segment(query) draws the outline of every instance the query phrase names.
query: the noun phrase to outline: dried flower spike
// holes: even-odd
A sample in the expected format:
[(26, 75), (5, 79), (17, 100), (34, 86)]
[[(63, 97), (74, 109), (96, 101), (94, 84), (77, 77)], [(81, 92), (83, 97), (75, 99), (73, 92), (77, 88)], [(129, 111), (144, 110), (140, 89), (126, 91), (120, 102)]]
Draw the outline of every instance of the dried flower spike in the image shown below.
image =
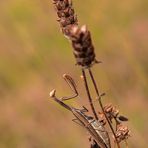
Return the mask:
[(78, 25), (77, 17), (76, 16), (73, 8), (72, 7), (72, 1), (70, 0), (53, 0), (54, 2), (54, 3), (58, 17), (58, 20), (60, 24), (61, 29), (64, 35), (69, 38), (70, 34), (70, 31), (73, 26)]
[(83, 26), (79, 28), (78, 26), (74, 26), (71, 31), (70, 36), (71, 34), (70, 38), (72, 42), (72, 47), (73, 45), (74, 50), (73, 52), (76, 59), (77, 65), (79, 65), (83, 67), (83, 68), (87, 68), (91, 66), (93, 63), (97, 63), (97, 60), (95, 59), (94, 46), (93, 46), (90, 33), (87, 29), (86, 25), (83, 25)]

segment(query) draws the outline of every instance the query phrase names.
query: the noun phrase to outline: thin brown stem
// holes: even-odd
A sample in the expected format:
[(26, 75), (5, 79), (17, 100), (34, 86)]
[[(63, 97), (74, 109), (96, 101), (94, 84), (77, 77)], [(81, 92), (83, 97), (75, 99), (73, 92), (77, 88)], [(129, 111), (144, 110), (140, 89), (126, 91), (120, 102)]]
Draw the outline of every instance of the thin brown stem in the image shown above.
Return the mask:
[(117, 147), (120, 148), (120, 146), (117, 140), (115, 132), (112, 125), (105, 112), (103, 106), (101, 99), (101, 98), (97, 85), (92, 72), (90, 68), (88, 70), (92, 81), (97, 95), (98, 97), (99, 103), (102, 111), (105, 117), (112, 132), (114, 136), (115, 140), (117, 144)]
[(91, 107), (93, 113), (96, 120), (98, 120), (98, 117), (95, 110), (92, 100), (88, 86), (86, 76), (84, 69), (82, 69), (82, 74), (84, 79), (84, 83), (86, 90), (89, 101), (89, 103)]
[(126, 140), (125, 138), (125, 140), (126, 148), (128, 148), (128, 144)]

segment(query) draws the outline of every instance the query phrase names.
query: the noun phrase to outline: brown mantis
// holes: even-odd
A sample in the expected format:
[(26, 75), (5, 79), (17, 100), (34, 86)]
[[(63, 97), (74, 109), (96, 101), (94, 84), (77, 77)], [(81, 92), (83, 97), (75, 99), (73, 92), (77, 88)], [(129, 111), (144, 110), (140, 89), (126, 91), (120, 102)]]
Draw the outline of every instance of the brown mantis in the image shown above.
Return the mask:
[(76, 88), (76, 85), (73, 79), (68, 75), (64, 74), (63, 76), (66, 81), (74, 93), (75, 94), (69, 97), (64, 97), (60, 99), (57, 98), (55, 94), (56, 92), (56, 90), (55, 89), (50, 92), (50, 97), (52, 98), (59, 104), (68, 110), (72, 112), (76, 119), (73, 121), (77, 120), (82, 126), (86, 128), (87, 132), (88, 131), (92, 138), (93, 138), (100, 148), (111, 148), (109, 135), (108, 135), (107, 131), (106, 131), (104, 126), (98, 121), (100, 120), (96, 120), (92, 117), (85, 114), (85, 112), (89, 112), (88, 111), (84, 106), (83, 109), (78, 109), (68, 105), (63, 102), (66, 100), (68, 100), (76, 97), (77, 95), (78, 97), (78, 92)]

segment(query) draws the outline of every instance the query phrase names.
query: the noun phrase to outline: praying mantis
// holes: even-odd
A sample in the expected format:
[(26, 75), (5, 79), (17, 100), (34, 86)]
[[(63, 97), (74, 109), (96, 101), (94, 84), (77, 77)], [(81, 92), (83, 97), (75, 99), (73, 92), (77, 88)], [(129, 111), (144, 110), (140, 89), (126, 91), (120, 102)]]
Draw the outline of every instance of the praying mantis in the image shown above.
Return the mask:
[(88, 111), (83, 105), (83, 108), (82, 109), (78, 109), (72, 106), (66, 104), (64, 101), (74, 98), (78, 96), (78, 92), (76, 88), (76, 85), (74, 81), (69, 75), (65, 74), (64, 73), (63, 77), (74, 93), (72, 96), (68, 97), (63, 97), (60, 99), (57, 98), (55, 94), (56, 92), (56, 90), (55, 89), (50, 92), (50, 97), (55, 101), (66, 109), (70, 111), (75, 117), (76, 118), (72, 121), (79, 121), (76, 123), (78, 123), (82, 126), (88, 131), (92, 138), (93, 138), (100, 148), (111, 148), (110, 139), (107, 131), (106, 131), (104, 126), (97, 120), (90, 116), (86, 115), (86, 111), (87, 113)]

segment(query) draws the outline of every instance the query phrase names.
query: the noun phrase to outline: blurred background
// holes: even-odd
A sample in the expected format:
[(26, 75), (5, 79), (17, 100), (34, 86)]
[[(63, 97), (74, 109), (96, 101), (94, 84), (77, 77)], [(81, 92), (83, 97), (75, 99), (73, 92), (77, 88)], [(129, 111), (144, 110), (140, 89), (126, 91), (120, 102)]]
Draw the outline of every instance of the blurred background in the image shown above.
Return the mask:
[[(52, 4), (52, 0), (1, 0), (0, 5), (0, 97), (0, 148), (72, 148), (89, 147), (87, 138), (88, 138), (86, 131), (71, 121), (74, 117), (69, 112), (57, 104), (49, 98), (49, 92), (56, 87), (58, 97), (72, 94), (62, 77), (64, 73), (70, 74), (76, 80), (80, 94), (80, 98), (66, 102), (77, 107), (84, 105), (89, 108), (86, 97), (82, 81), (80, 78), (81, 72), (79, 67), (75, 65), (75, 60), (73, 56), (71, 46), (67, 40), (63, 36), (56, 21), (57, 17)], [(101, 92), (106, 92), (103, 102), (105, 104), (110, 102), (114, 105), (118, 107), (121, 113), (129, 118), (128, 126), (131, 130), (131, 137), (128, 141), (129, 147), (140, 148), (147, 148), (148, 129), (147, 125), (148, 119), (147, 111), (148, 99), (148, 21), (148, 0), (126, 0), (122, 1), (114, 0), (106, 1), (108, 0), (92, 0), (79, 1), (73, 0), (74, 5), (80, 25), (86, 24), (91, 32), (96, 53), (97, 59), (103, 61), (103, 64), (95, 65), (92, 69), (99, 86)], [(93, 97), (96, 97), (91, 83), (90, 85)], [(98, 103), (96, 101), (95, 106), (99, 109)]]

